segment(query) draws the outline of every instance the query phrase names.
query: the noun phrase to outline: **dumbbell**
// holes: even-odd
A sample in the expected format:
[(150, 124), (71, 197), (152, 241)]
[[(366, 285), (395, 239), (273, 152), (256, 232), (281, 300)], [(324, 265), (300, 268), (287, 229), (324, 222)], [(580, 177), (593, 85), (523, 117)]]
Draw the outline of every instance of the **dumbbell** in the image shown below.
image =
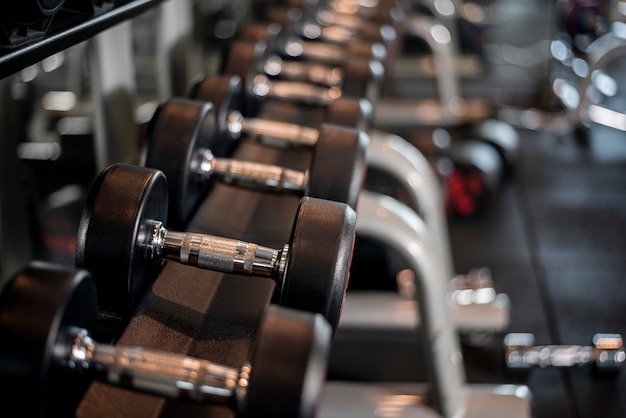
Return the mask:
[(286, 7), (274, 7), (269, 10), (266, 16), (269, 21), (278, 23), (291, 33), (304, 39), (342, 46), (352, 42), (371, 43), (379, 43), (385, 46), (394, 43), (396, 39), (396, 33), (393, 27), (385, 23), (375, 23), (354, 15), (342, 14), (330, 9), (320, 10), (317, 6), (308, 6), (303, 9)]
[(265, 311), (256, 332), (256, 340), (250, 360), (237, 368), (179, 354), (134, 346), (111, 345), (94, 342), (90, 335), (96, 322), (97, 289), (89, 272), (38, 262), (34, 262), (21, 270), (7, 283), (0, 300), (0, 384), (3, 396), (3, 407), (10, 411), (19, 411), (20, 416), (72, 416), (90, 381), (100, 381), (123, 388), (181, 401), (230, 406), (239, 417), (312, 417), (323, 386), (331, 333), (328, 323), (319, 315), (271, 305)]
[[(320, 134), (319, 129), (301, 126), (294, 123), (283, 123), (262, 118), (244, 117), (241, 110), (241, 102), (244, 97), (242, 91), (245, 87), (242, 78), (237, 75), (225, 74), (227, 75), (206, 75), (191, 86), (189, 97), (193, 99), (213, 103), (216, 110), (218, 136), (221, 135), (220, 146), (227, 146), (240, 138), (244, 133), (252, 137), (269, 137), (278, 142), (301, 146), (315, 146), (319, 140)], [(373, 112), (372, 102), (364, 99), (348, 98), (341, 98), (331, 102), (324, 108), (315, 108), (313, 112), (306, 112), (306, 108), (299, 108), (295, 109), (298, 114), (309, 122), (316, 119), (321, 123), (343, 126), (363, 132), (369, 128)]]
[(405, 1), (391, 0), (369, 0), (365, 1), (359, 0), (330, 0), (322, 1), (300, 0), (288, 0), (283, 2), (285, 7), (304, 9), (308, 7), (312, 7), (316, 10), (325, 10), (330, 9), (337, 13), (355, 15), (368, 20), (379, 23), (389, 23), (400, 17), (394, 15), (394, 10), (399, 9), (403, 12), (411, 7), (411, 4)]
[(532, 333), (510, 333), (504, 339), (506, 364), (509, 368), (518, 369), (529, 369), (535, 367), (569, 367), (589, 365), (593, 365), (598, 372), (618, 372), (626, 360), (626, 354), (623, 344), (623, 340), (620, 334), (598, 333), (593, 336), (592, 346), (572, 345), (551, 345), (535, 346), (535, 339)]
[[(284, 60), (264, 41), (257, 42), (249, 40), (233, 40), (230, 44), (225, 55), (221, 73), (230, 74), (236, 74), (246, 78), (253, 71), (252, 77), (263, 74), (275, 82), (279, 80), (288, 81), (299, 81), (317, 85), (321, 88), (340, 89), (342, 96), (364, 97), (375, 103), (384, 75), (384, 68), (378, 60), (357, 56), (349, 57), (341, 63), (331, 66), (310, 61), (294, 60)], [(330, 93), (325, 93), (330, 97)]]
[(323, 26), (335, 25), (340, 27), (344, 27), (348, 30), (367, 40), (383, 43), (387, 51), (387, 58), (384, 62), (388, 68), (394, 60), (401, 54), (406, 31), (407, 22), (406, 21), (407, 15), (405, 10), (397, 4), (390, 3), (379, 8), (368, 12), (359, 13), (358, 9), (349, 4), (340, 2), (328, 2), (315, 12), (315, 20)]
[(215, 114), (213, 105), (209, 102), (174, 98), (162, 103), (155, 112), (147, 130), (147, 150), (144, 166), (161, 170), (169, 181), (169, 224), (179, 225), (187, 219), (214, 180), (252, 189), (314, 197), (346, 203), (355, 210), (365, 171), (365, 154), (369, 139), (365, 133), (335, 125), (324, 124), (320, 128), (318, 138), (312, 150), (310, 166), (307, 171), (298, 171), (274, 165), (224, 158), (220, 154), (222, 147), (213, 152), (213, 145), (216, 141)]
[[(223, 74), (240, 76), (244, 80), (243, 87), (243, 113), (247, 116), (252, 116), (257, 114), (262, 106), (268, 99), (326, 109), (327, 114), (347, 126), (361, 128), (364, 123), (364, 119), (368, 116), (362, 114), (363, 102), (368, 100), (360, 95), (356, 96), (346, 96), (341, 88), (333, 87), (326, 87), (307, 82), (290, 81), (270, 79), (257, 64), (250, 66), (237, 64), (239, 59), (244, 60), (244, 64), (249, 61), (244, 57), (238, 57), (234, 55), (226, 61), (236, 64), (231, 66), (225, 65), (222, 70)], [(261, 63), (267, 47), (266, 42), (254, 42), (253, 63)], [(359, 81), (368, 86), (370, 82), (375, 83), (375, 80), (359, 77)]]
[(349, 60), (355, 58), (384, 62), (387, 56), (387, 49), (381, 43), (349, 42), (344, 45), (336, 45), (302, 39), (302, 37), (283, 31), (283, 27), (278, 22), (251, 22), (244, 25), (239, 29), (236, 40), (265, 41), (268, 45), (268, 49), (278, 54), (284, 58), (318, 62), (328, 65), (341, 67)]
[[(324, 63), (307, 62), (302, 60), (295, 60), (278, 50), (278, 39), (281, 33), (282, 27), (279, 23), (255, 22), (249, 22), (239, 27), (238, 33), (225, 51), (225, 56), (222, 61), (222, 67), (224, 67), (232, 48), (232, 44), (247, 41), (252, 45), (258, 41), (263, 41), (268, 45), (265, 49), (266, 55), (262, 63), (262, 67), (269, 76), (279, 76), (285, 79), (301, 81), (308, 81), (328, 87), (341, 87), (344, 77), (344, 71), (341, 67), (342, 61), (330, 64)], [(244, 68), (249, 68), (251, 64), (247, 64)]]
[(132, 309), (147, 287), (154, 266), (165, 259), (213, 271), (273, 279), (276, 285), (273, 301), (281, 305), (322, 314), (334, 328), (338, 323), (346, 290), (355, 232), (355, 212), (346, 204), (308, 197), (301, 198), (289, 242), (279, 250), (228, 238), (188, 232), (178, 232), (165, 229), (168, 209), (168, 181), (160, 170), (124, 164), (113, 164), (98, 174), (87, 195), (78, 230), (76, 257), (76, 266), (92, 272), (99, 289), (99, 307), (102, 311), (117, 313), (123, 316)]

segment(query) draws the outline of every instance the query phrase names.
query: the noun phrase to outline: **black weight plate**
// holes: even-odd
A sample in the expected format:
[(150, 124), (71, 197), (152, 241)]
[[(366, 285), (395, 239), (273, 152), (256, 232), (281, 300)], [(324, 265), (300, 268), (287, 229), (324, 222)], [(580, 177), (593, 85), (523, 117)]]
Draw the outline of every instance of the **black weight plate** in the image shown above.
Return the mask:
[(309, 171), (308, 189), (306, 195), (346, 203), (355, 210), (359, 195), (364, 183), (366, 166), (365, 157), (370, 138), (365, 132), (336, 125), (324, 124), (320, 127), (319, 140), (315, 146)]
[(378, 96), (382, 87), (382, 83), (384, 75), (384, 69), (381, 63), (375, 60), (367, 60), (356, 57), (355, 58), (347, 60), (344, 66), (345, 74), (350, 75), (344, 79), (344, 83), (342, 88), (344, 95), (365, 98), (374, 102)]
[(285, 278), (278, 295), (280, 305), (322, 314), (334, 329), (337, 327), (342, 311), (349, 275), (355, 237), (356, 221), (356, 213), (347, 204), (309, 197), (303, 197), (300, 203), (289, 243), (289, 250)]
[(148, 144), (145, 163), (146, 167), (157, 169), (164, 173), (170, 186), (169, 195), (169, 217), (167, 221), (169, 225), (182, 228), (207, 191), (208, 182), (198, 181), (194, 159), (201, 150), (208, 149), (212, 151), (213, 145), (217, 142), (215, 136), (215, 118), (213, 104), (206, 102), (175, 98), (162, 103), (150, 123), (147, 134)]
[(263, 62), (269, 51), (267, 43), (263, 41), (256, 42), (244, 40), (238, 40), (233, 42), (229, 49), (228, 56), (224, 61), (223, 74), (238, 75), (244, 82), (242, 91), (245, 96), (243, 99), (241, 111), (244, 116), (249, 116), (256, 115), (264, 98), (259, 96), (253, 89), (254, 81), (256, 76), (263, 73)]
[(235, 143), (229, 136), (227, 127), (229, 114), (233, 111), (241, 111), (242, 107), (243, 83), (242, 78), (236, 75), (208, 75), (204, 77), (193, 86), (190, 93), (190, 98), (212, 103), (216, 111), (216, 123), (218, 140), (213, 144), (212, 149), (213, 154), (218, 157), (225, 157), (231, 155)]
[(328, 123), (344, 126), (355, 129), (368, 131), (371, 126), (373, 119), (373, 107), (371, 102), (366, 99), (354, 97), (342, 97), (330, 103), (326, 109), (324, 121)]
[(34, 262), (20, 271), (7, 283), (0, 302), (0, 386), (5, 412), (19, 411), (19, 416), (69, 416), (85, 390), (87, 382), (74, 375), (54, 358), (58, 355), (67, 356), (71, 343), (69, 331), (71, 327), (93, 330), (96, 319), (96, 287), (87, 272), (40, 262)]
[(263, 41), (267, 43), (268, 52), (277, 52), (279, 37), (282, 27), (279, 23), (257, 22), (249, 22), (241, 26), (237, 35), (237, 39), (252, 41)]
[(379, 43), (385, 46), (389, 40), (388, 36), (385, 36), (380, 25), (364, 20), (358, 27), (353, 29), (353, 37), (357, 39), (366, 44), (370, 44)]
[(233, 41), (229, 44), (227, 52), (222, 63), (221, 74), (228, 74), (237, 75), (244, 79), (248, 76), (249, 72), (255, 70), (259, 64), (261, 59), (265, 56), (266, 48), (266, 43), (260, 42), (258, 46), (256, 41), (242, 39), (238, 39)]
[(155, 274), (150, 269), (155, 265), (146, 259), (146, 248), (142, 248), (138, 243), (142, 225), (148, 220), (165, 221), (167, 217), (168, 186), (166, 177), (158, 170), (123, 164), (114, 164), (103, 171), (97, 176), (88, 193), (78, 230), (76, 257), (76, 266), (91, 271), (97, 286), (99, 309), (127, 316), (148, 286), (148, 278)]
[(254, 417), (295, 418), (314, 418), (325, 381), (328, 355), (331, 342), (331, 330), (327, 323), (321, 316), (269, 305), (258, 330), (251, 362), (251, 370), (245, 408), (237, 415), (248, 418)]
[(386, 51), (384, 47), (380, 44), (376, 43), (363, 42), (356, 39), (350, 42), (349, 42), (343, 46), (348, 57), (360, 57), (367, 60), (376, 59), (383, 61), (386, 55)]

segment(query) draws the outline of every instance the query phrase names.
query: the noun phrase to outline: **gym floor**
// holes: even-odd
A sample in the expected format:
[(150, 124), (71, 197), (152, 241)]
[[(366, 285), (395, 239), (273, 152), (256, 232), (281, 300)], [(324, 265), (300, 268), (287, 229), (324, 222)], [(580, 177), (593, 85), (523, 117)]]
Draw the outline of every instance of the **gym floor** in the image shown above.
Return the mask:
[[(511, 332), (531, 332), (535, 334), (537, 344), (589, 344), (595, 332), (626, 333), (624, 294), (626, 287), (623, 277), (626, 266), (626, 186), (626, 134), (597, 126), (592, 129), (588, 145), (582, 145), (570, 137), (558, 138), (546, 133), (521, 132), (521, 161), (513, 179), (498, 194), (486, 212), (476, 220), (451, 222), (450, 229), (456, 272), (467, 271), (470, 267), (488, 266), (492, 269), (496, 290), (508, 294), (511, 300)], [(589, 368), (571, 369), (535, 369), (517, 380), (529, 385), (534, 397), (537, 417), (626, 417), (626, 403), (623, 395), (626, 383), (626, 377), (623, 372), (615, 376), (599, 376)], [(468, 378), (487, 382), (495, 377), (491, 371), (471, 362), (472, 356), (481, 356), (476, 352), (468, 354)]]
[[(451, 242), (457, 272), (484, 265), (492, 269), (496, 290), (508, 294), (511, 300), (511, 332), (531, 332), (535, 334), (537, 344), (590, 344), (593, 334), (598, 332), (625, 333), (626, 251), (626, 133), (595, 124), (591, 128), (587, 142), (578, 142), (573, 134), (560, 138), (546, 132), (520, 131), (521, 160), (514, 176), (496, 196), (485, 214), (470, 221), (454, 221), (450, 223)], [(593, 373), (589, 368), (561, 369), (536, 369), (518, 377), (519, 381), (528, 384), (533, 394), (536, 417), (626, 417), (626, 374), (622, 371), (616, 376), (603, 376)], [(470, 360), (475, 353), (467, 353), (469, 381), (494, 381), (495, 375)], [(621, 87), (626, 81), (625, 60), (619, 60), (608, 70)], [(623, 93), (603, 102), (607, 107), (624, 112)], [(506, 372), (502, 377), (504, 382), (513, 376)]]

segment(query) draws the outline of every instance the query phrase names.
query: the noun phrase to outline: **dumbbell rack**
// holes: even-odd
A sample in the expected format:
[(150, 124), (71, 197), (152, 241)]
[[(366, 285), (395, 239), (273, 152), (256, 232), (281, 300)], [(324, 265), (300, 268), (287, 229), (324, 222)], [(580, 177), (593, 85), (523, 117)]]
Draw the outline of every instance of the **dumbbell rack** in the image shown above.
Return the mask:
[[(249, 359), (250, 351), (261, 316), (271, 299), (275, 284), (269, 279), (250, 278), (195, 269), (191, 267), (166, 262), (139, 304), (132, 318), (116, 341), (120, 343), (144, 346), (185, 354), (229, 365), (236, 366)], [(256, 242), (279, 248), (289, 240), (299, 198), (292, 196), (272, 195), (215, 185), (184, 229)], [(63, 20), (59, 15), (42, 40), (20, 47), (0, 51), (0, 78), (7, 77), (51, 55), (92, 37), (107, 29), (160, 5), (164, 0), (133, 0), (107, 10), (100, 15)], [(221, 406), (203, 406), (167, 401), (151, 396), (139, 394), (94, 383), (89, 388), (76, 411), (77, 417), (131, 416), (234, 416), (229, 408)], [(236, 150), (233, 156), (300, 169), (308, 165), (309, 155), (307, 150), (280, 150), (244, 142)], [(24, 253), (10, 265), (0, 265), (8, 277), (13, 269), (28, 261), (28, 244), (23, 244)], [(20, 213), (19, 190), (13, 185), (15, 203), (10, 201), (12, 214)], [(2, 164), (3, 178), (11, 170), (17, 172), (17, 162), (12, 159), (11, 164)], [(12, 141), (5, 141), (2, 149), (11, 149)], [(11, 237), (0, 236), (4, 242)]]
[[(271, 298), (274, 288), (274, 281), (199, 270), (174, 263), (165, 265), (141, 302), (135, 314), (119, 342), (163, 349), (207, 359), (228, 365), (237, 365), (248, 359), (260, 317)], [(281, 246), (289, 237), (298, 199), (291, 196), (268, 195), (216, 185), (201, 205), (185, 229), (265, 243), (270, 246)], [(189, 405), (171, 402), (94, 383), (88, 391), (77, 411), (78, 417), (121, 416), (136, 414), (138, 410), (150, 416), (175, 416), (201, 414), (205, 416), (231, 416), (232, 412), (225, 407)], [(306, 154), (295, 155), (278, 150), (267, 150), (255, 144), (243, 144), (235, 151), (235, 157), (253, 157), (268, 163), (283, 164), (306, 160)]]

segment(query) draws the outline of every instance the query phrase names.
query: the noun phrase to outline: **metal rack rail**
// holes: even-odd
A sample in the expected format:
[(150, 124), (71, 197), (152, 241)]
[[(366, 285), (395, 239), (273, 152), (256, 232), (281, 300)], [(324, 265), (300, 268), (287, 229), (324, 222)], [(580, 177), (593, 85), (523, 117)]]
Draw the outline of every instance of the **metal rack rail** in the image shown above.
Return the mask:
[(74, 12), (61, 10), (54, 18), (43, 36), (37, 40), (13, 47), (0, 48), (0, 78), (4, 78), (40, 61), (53, 54), (61, 51), (88, 39), (117, 24), (135, 17), (164, 2), (164, 0), (133, 0), (117, 5), (113, 4), (108, 7), (101, 8), (98, 12), (93, 15), (82, 14)]

